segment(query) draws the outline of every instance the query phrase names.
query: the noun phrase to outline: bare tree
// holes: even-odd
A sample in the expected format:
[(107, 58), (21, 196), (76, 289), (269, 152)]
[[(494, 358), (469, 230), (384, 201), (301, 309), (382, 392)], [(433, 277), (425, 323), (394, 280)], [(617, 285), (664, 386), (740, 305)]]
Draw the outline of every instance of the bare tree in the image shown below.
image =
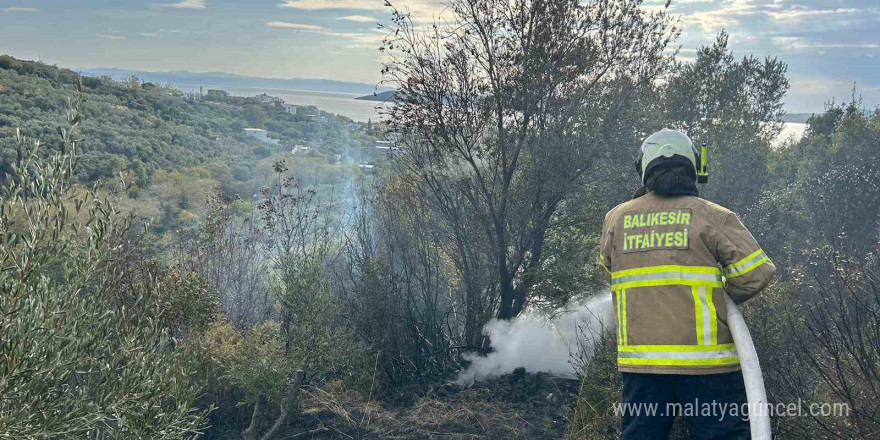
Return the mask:
[(391, 178), (376, 188), (376, 196), (361, 201), (350, 229), (344, 235), (342, 256), (336, 279), (337, 290), (349, 306), (350, 319), (360, 336), (371, 343), (377, 352), (378, 369), (386, 386), (407, 383), (414, 379), (421, 382), (441, 378), (458, 368), (458, 352), (467, 345), (468, 328), (478, 335), (480, 325), (471, 325), (464, 312), (477, 309), (467, 305), (467, 298), (456, 279), (456, 270), (451, 267), (447, 249), (437, 243), (449, 242), (432, 220), (429, 211), (412, 185), (404, 182), (405, 176)]
[(818, 259), (811, 282), (803, 288), (810, 302), (804, 322), (793, 320), (789, 323), (789, 330), (801, 335), (791, 341), (795, 346), (794, 362), (805, 374), (785, 376), (787, 388), (797, 398), (826, 405), (843, 403), (845, 411), (834, 414), (808, 413), (812, 425), (803, 424), (812, 438), (839, 439), (870, 439), (880, 437), (880, 324), (880, 264), (874, 255), (866, 262), (855, 261), (838, 252), (824, 253)]
[(280, 307), (278, 317), (280, 324), (279, 335), (283, 345), (283, 357), (288, 364), (296, 364), (295, 370), (290, 376), (280, 412), (271, 427), (260, 436), (260, 422), (268, 412), (264, 389), (257, 396), (250, 425), (241, 435), (246, 440), (269, 440), (279, 437), (297, 413), (299, 389), (313, 376), (331, 373), (334, 368), (345, 368), (334, 365), (342, 356), (337, 355), (340, 345), (345, 346), (340, 340), (350, 336), (341, 332), (334, 322), (337, 312), (337, 301), (332, 297), (329, 282), (326, 278), (324, 268), (325, 260), (330, 244), (330, 204), (319, 203), (313, 190), (306, 189), (298, 178), (289, 174), (284, 162), (277, 162), (274, 167), (276, 180), (273, 185), (262, 191), (263, 198), (258, 207), (266, 239), (266, 247), (272, 261), (272, 276), (270, 281), (273, 297)]
[(312, 189), (307, 189), (297, 177), (288, 173), (289, 170), (284, 161), (274, 163), (275, 182), (269, 187), (262, 190), (262, 201), (257, 205), (262, 217), (262, 223), (267, 235), (268, 252), (277, 266), (283, 258), (290, 257), (299, 258), (314, 253), (324, 253), (329, 243), (332, 199), (320, 204), (316, 197), (316, 192)]
[(241, 327), (247, 327), (255, 321), (265, 317), (269, 310), (268, 286), (265, 281), (267, 266), (264, 250), (265, 236), (258, 223), (259, 219), (252, 215), (238, 219), (230, 213), (232, 201), (223, 196), (219, 191), (206, 202), (209, 212), (204, 223), (197, 230), (185, 231), (176, 244), (176, 260), (184, 269), (198, 273), (207, 279), (211, 286), (220, 296), (222, 310), (230, 321)]
[[(534, 270), (544, 261), (544, 239), (557, 211), (568, 195), (584, 184), (583, 177), (592, 166), (592, 157), (600, 150), (615, 147), (604, 143), (601, 130), (618, 106), (604, 106), (610, 96), (623, 103), (634, 89), (650, 85), (664, 70), (669, 60), (664, 51), (678, 33), (665, 12), (647, 13), (641, 7), (641, 0), (595, 0), (584, 3), (574, 0), (454, 0), (449, 3), (448, 17), (426, 29), (415, 25), (408, 15), (395, 10), (392, 28), (382, 48), (389, 58), (384, 68), (385, 81), (400, 90), (396, 104), (388, 110), (391, 129), (404, 135), (406, 167), (415, 175), (422, 195), (460, 237), (480, 236), (480, 245), (494, 263), (498, 287), (497, 318), (509, 319), (517, 315), (529, 302)], [(459, 267), (466, 268), (465, 253), (457, 253)]]

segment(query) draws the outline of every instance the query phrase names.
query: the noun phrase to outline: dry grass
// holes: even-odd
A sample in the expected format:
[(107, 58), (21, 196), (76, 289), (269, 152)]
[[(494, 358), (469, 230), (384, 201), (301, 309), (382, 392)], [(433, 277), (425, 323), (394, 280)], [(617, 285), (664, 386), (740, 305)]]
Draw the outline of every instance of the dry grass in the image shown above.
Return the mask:
[[(555, 384), (547, 379), (532, 395), (522, 392), (506, 378), (474, 388), (463, 389), (450, 385), (440, 386), (415, 399), (413, 404), (396, 407), (387, 406), (374, 400), (365, 399), (361, 394), (345, 390), (337, 384), (331, 384), (320, 389), (309, 389), (302, 403), (303, 409), (297, 428), (286, 438), (307, 439), (370, 439), (405, 440), (442, 439), (446, 440), (501, 439), (560, 439), (568, 425), (565, 410), (567, 404), (573, 404), (574, 394), (566, 394), (566, 399), (548, 399), (548, 391), (553, 392)], [(554, 395), (564, 394), (556, 386)], [(527, 390), (535, 389), (534, 385), (528, 385)]]

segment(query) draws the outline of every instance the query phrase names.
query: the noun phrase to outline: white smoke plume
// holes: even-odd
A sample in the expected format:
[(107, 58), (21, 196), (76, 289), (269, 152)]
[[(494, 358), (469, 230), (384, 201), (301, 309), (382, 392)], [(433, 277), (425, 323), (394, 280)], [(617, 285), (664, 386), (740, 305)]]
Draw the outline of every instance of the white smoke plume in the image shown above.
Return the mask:
[(476, 380), (481, 380), (508, 373), (519, 367), (524, 367), (527, 372), (544, 372), (562, 375), (574, 375), (575, 371), (570, 362), (570, 357), (578, 348), (578, 333), (584, 333), (588, 336), (596, 334), (614, 323), (611, 295), (606, 291), (575, 307), (569, 307), (564, 311), (553, 314), (553, 319), (533, 311), (527, 312), (510, 321), (494, 320), (485, 325), (483, 331), (490, 338), (493, 350), (488, 356), (471, 355), (466, 359), (472, 362), (469, 368), (460, 372), (455, 382), (465, 385), (471, 384)]

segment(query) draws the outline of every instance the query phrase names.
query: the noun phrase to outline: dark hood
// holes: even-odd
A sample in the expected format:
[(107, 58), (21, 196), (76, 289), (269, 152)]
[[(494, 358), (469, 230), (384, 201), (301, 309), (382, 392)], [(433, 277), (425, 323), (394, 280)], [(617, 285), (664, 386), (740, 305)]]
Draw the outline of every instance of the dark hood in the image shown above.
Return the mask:
[(680, 195), (699, 196), (699, 192), (696, 184), (696, 172), (694, 167), (688, 159), (677, 155), (669, 159), (664, 158), (660, 158), (653, 160), (647, 169), (645, 187), (646, 191), (652, 191), (661, 195)]

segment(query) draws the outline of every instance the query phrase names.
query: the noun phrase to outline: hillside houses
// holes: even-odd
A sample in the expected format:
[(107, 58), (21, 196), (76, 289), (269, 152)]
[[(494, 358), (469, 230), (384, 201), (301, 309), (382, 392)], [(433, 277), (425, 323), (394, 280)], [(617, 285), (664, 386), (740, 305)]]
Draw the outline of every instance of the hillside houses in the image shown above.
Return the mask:
[[(250, 97), (252, 99), (263, 105), (279, 105), (285, 113), (295, 116), (298, 115), (316, 119), (325, 119), (318, 108), (312, 105), (308, 106), (302, 106), (286, 102), (284, 99), (270, 95), (264, 92)], [(222, 101), (230, 96), (228, 91), (217, 89), (210, 89), (205, 92), (202, 86), (198, 92), (183, 92), (182, 96), (186, 100), (192, 102), (199, 102), (206, 98), (209, 100)]]

